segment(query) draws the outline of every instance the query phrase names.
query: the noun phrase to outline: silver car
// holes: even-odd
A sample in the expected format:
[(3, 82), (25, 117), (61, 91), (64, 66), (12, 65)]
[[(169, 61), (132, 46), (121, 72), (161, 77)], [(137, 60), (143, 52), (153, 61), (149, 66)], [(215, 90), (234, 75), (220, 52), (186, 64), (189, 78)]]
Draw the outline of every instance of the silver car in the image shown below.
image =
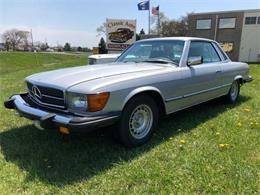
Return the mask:
[(35, 121), (39, 128), (51, 128), (67, 134), (74, 131), (82, 130), (86, 131), (100, 127), (116, 124), (115, 134), (123, 144), (130, 147), (141, 145), (150, 139), (158, 123), (159, 116), (167, 115), (203, 102), (223, 96), (231, 103), (235, 103), (238, 99), (241, 85), (252, 80), (247, 63), (232, 62), (222, 50), (217, 42), (207, 39), (183, 37), (160, 38), (138, 41), (129, 48), (119, 57), (115, 63), (91, 66), (84, 66), (68, 68), (35, 74), (26, 78), (28, 92), (19, 95), (15, 95), (5, 102), (5, 108), (16, 109), (20, 115)]

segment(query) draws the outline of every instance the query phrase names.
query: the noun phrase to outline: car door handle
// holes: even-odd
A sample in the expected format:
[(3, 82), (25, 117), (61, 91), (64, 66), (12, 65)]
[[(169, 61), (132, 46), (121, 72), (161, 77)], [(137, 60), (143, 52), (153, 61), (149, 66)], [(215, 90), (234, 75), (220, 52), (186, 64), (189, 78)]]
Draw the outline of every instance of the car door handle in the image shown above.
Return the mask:
[(217, 70), (216, 73), (221, 73), (222, 71), (221, 70)]

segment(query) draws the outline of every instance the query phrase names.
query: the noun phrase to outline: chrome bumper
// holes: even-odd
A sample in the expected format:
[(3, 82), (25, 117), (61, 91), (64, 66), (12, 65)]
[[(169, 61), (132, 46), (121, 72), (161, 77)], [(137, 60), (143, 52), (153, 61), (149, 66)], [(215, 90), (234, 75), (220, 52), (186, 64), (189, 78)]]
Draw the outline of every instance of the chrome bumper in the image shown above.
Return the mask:
[(12, 96), (9, 100), (4, 102), (5, 107), (9, 109), (15, 109), (19, 114), (19, 115), (32, 120), (37, 120), (40, 122), (40, 126), (47, 129), (49, 128), (66, 127), (71, 130), (83, 130), (85, 131), (104, 126), (110, 125), (116, 122), (120, 117), (120, 113), (110, 113), (105, 115), (99, 116), (78, 116), (71, 114), (63, 114), (52, 112), (47, 111), (31, 106), (27, 101), (26, 103), (25, 97), (29, 94), (21, 94)]
[(247, 77), (243, 79), (244, 83), (250, 82), (253, 81), (253, 77), (249, 75), (248, 77), (247, 75)]

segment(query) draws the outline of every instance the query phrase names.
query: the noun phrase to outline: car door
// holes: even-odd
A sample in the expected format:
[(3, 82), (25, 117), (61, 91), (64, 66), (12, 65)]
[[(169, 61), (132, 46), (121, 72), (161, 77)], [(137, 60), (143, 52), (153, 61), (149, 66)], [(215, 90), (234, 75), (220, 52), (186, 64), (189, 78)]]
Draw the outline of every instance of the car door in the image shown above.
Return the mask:
[(186, 66), (182, 67), (181, 71), (182, 77), (182, 100), (180, 105), (183, 107), (188, 107), (208, 100), (217, 97), (221, 92), (221, 87), (222, 83), (221, 78), (221, 59), (211, 42), (205, 41), (191, 41), (189, 46), (189, 50), (187, 62), (189, 58), (193, 57), (197, 57), (202, 56), (202, 63), (195, 65)]

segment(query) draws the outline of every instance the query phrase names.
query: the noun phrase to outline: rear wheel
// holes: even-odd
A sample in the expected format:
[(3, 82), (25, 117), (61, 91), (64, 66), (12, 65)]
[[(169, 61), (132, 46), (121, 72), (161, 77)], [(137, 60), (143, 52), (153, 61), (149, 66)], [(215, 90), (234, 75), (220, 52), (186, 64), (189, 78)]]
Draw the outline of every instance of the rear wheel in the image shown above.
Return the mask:
[(118, 124), (118, 127), (116, 132), (116, 136), (122, 144), (128, 147), (132, 147), (141, 145), (148, 141), (151, 138), (154, 131), (157, 126), (158, 122), (159, 111), (156, 103), (150, 96), (146, 95), (139, 95), (130, 100), (127, 104), (124, 109), (120, 120)]
[(228, 103), (236, 103), (239, 97), (240, 91), (240, 82), (237, 80), (233, 81), (233, 82), (230, 88), (229, 92), (226, 96), (226, 99)]

